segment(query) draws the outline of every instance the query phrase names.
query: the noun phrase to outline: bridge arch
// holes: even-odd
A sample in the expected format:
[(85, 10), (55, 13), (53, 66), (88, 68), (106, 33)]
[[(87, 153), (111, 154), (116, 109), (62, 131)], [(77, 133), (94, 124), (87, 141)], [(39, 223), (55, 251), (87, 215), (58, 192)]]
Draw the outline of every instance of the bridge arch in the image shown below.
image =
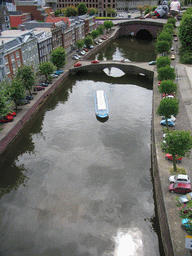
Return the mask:
[(146, 32), (146, 35), (151, 35), (153, 39), (154, 38), (157, 38), (158, 34), (162, 31), (164, 23), (163, 25), (163, 23), (141, 20), (138, 20), (134, 21), (129, 21), (119, 24), (120, 28), (118, 32), (118, 35), (121, 36), (136, 36), (140, 33), (144, 35)]

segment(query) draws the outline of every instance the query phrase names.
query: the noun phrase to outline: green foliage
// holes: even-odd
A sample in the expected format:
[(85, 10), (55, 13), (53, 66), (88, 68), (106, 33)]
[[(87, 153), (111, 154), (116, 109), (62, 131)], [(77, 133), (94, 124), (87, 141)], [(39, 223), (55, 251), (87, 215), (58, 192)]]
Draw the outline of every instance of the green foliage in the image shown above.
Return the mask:
[(93, 40), (92, 40), (91, 36), (86, 36), (84, 39), (85, 45), (88, 47), (93, 44)]
[(170, 168), (170, 170), (169, 170), (171, 175), (182, 174), (186, 175), (186, 170), (183, 168), (177, 167), (177, 169), (175, 173), (174, 168)]
[(16, 111), (17, 113), (18, 100), (23, 99), (25, 95), (25, 89), (21, 80), (17, 77), (15, 78), (13, 78), (11, 82), (11, 89), (10, 94), (11, 98), (14, 102), (15, 103)]
[(164, 140), (167, 142), (162, 144), (162, 149), (167, 153), (168, 153), (172, 154), (173, 158), (173, 168), (175, 172), (177, 170), (176, 165), (176, 161), (175, 156), (183, 157), (188, 156), (189, 158), (191, 147), (192, 149), (192, 139), (191, 132), (189, 131), (179, 131), (173, 130), (169, 132), (168, 132)]
[(63, 10), (62, 8), (62, 11), (66, 17), (74, 16), (78, 16), (78, 12), (77, 8), (73, 6), (70, 6), (66, 8)]
[(59, 16), (61, 13), (61, 11), (59, 10), (57, 10), (54, 12), (55, 16), (55, 17), (59, 17)]
[(158, 69), (158, 80), (161, 81), (170, 79), (171, 80), (175, 80), (176, 76), (175, 73), (174, 68), (167, 66), (166, 67), (162, 67)]
[(177, 91), (177, 84), (175, 83), (171, 80), (163, 80), (160, 85), (159, 88), (159, 92), (162, 93), (168, 94), (171, 93), (176, 93)]
[(192, 15), (190, 14), (186, 15), (184, 15), (180, 23), (179, 30), (179, 37), (182, 47), (181, 45), (182, 50), (184, 50), (192, 52), (192, 28), (191, 30), (192, 24)]
[(18, 68), (16, 75), (17, 78), (20, 79), (21, 82), (25, 89), (28, 90), (30, 95), (31, 95), (31, 90), (35, 82), (35, 74), (32, 66), (22, 65), (22, 66)]
[(11, 27), (10, 30), (18, 30), (18, 27)]
[(110, 15), (110, 17), (115, 16), (116, 12), (116, 10), (112, 8), (108, 7), (106, 10), (108, 18)]
[(180, 54), (180, 63), (185, 64), (192, 64), (192, 52), (190, 52), (182, 50), (179, 54)]
[(104, 21), (104, 28), (107, 29), (107, 30), (112, 28), (113, 26), (113, 22), (111, 21)]
[(0, 81), (0, 117), (3, 116), (7, 115), (10, 111), (12, 103), (11, 101), (10, 92), (10, 84), (8, 80), (4, 79), (1, 83)]
[(157, 42), (162, 41), (167, 41), (169, 44), (171, 48), (172, 42), (172, 34), (166, 32), (162, 32), (157, 38)]
[(78, 49), (81, 49), (84, 45), (84, 40), (80, 40), (76, 42), (76, 45)]
[(157, 7), (158, 6), (153, 6), (152, 8), (152, 12), (154, 12)]
[(161, 57), (157, 57), (156, 62), (157, 69), (162, 68), (160, 67), (170, 66), (171, 65), (171, 61), (169, 57), (167, 56), (159, 56)]
[(145, 16), (147, 14), (150, 13), (150, 9), (148, 8), (147, 8), (144, 13)]
[(66, 62), (66, 54), (65, 49), (61, 46), (57, 48), (52, 51), (51, 56), (51, 62), (56, 66), (58, 70), (64, 66)]
[(169, 52), (170, 48), (170, 43), (167, 41), (157, 41), (156, 44), (156, 52), (159, 54), (166, 53), (164, 52)]
[(98, 9), (93, 8), (89, 8), (88, 11), (88, 12), (90, 16), (94, 15), (98, 13)]
[(97, 27), (97, 31), (98, 30), (100, 35), (102, 35), (104, 32), (104, 27), (105, 26), (101, 25)]
[(176, 21), (176, 19), (174, 18), (170, 18), (167, 20), (167, 24), (172, 24), (173, 26), (174, 27), (175, 27)]
[(80, 3), (77, 8), (78, 9), (78, 13), (79, 15), (83, 15), (87, 13), (87, 8), (85, 4), (84, 3)]
[(100, 34), (99, 30), (93, 30), (91, 33), (91, 37), (94, 39), (98, 37)]
[(44, 63), (40, 63), (39, 66), (39, 71), (41, 75), (45, 75), (46, 77), (46, 81), (50, 80), (48, 79), (49, 75), (53, 73), (54, 69), (54, 67), (52, 63), (50, 62), (42, 62)]
[(163, 32), (167, 33), (172, 34), (174, 30), (174, 25), (171, 23), (166, 23), (163, 28)]

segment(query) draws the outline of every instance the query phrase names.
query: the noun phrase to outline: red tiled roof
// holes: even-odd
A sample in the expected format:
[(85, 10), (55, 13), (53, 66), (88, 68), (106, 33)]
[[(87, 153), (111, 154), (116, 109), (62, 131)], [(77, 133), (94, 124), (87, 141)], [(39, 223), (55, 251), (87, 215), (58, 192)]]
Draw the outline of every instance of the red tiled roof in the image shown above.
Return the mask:
[(46, 19), (46, 22), (56, 23), (61, 21), (65, 21), (63, 22), (67, 23), (67, 21), (70, 26), (70, 22), (68, 17), (53, 17), (52, 19), (52, 16), (48, 16)]

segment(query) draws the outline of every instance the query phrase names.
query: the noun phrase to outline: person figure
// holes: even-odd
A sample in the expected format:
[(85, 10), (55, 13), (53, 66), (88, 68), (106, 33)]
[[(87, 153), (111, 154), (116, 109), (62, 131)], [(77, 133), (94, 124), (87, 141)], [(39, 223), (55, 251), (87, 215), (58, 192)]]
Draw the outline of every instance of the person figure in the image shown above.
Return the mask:
[(173, 0), (170, 5), (170, 14), (177, 19), (179, 13), (180, 7), (180, 2), (177, 0)]
[(153, 19), (166, 17), (168, 16), (168, 12), (169, 8), (168, 9), (167, 1), (164, 1), (163, 4), (158, 6), (153, 13), (149, 13), (144, 16), (144, 18), (153, 18)]

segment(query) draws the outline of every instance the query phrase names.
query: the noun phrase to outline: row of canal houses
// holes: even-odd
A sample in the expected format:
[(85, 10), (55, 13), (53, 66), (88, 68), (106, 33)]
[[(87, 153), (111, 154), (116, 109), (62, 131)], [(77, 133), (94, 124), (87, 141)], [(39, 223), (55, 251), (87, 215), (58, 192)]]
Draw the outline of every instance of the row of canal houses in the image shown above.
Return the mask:
[(28, 65), (32, 65), (37, 70), (39, 62), (44, 62), (49, 61), (52, 50), (60, 46), (64, 47), (67, 54), (74, 50), (76, 42), (82, 39), (87, 35), (94, 29), (95, 25), (95, 16), (82, 15), (84, 16), (75, 17), (70, 19), (66, 17), (58, 17), (48, 16), (45, 22), (39, 22), (35, 20), (25, 22), (20, 25), (18, 30), (9, 29), (0, 32), (0, 82), (5, 78), (11, 79), (14, 75), (18, 68), (23, 64)]

